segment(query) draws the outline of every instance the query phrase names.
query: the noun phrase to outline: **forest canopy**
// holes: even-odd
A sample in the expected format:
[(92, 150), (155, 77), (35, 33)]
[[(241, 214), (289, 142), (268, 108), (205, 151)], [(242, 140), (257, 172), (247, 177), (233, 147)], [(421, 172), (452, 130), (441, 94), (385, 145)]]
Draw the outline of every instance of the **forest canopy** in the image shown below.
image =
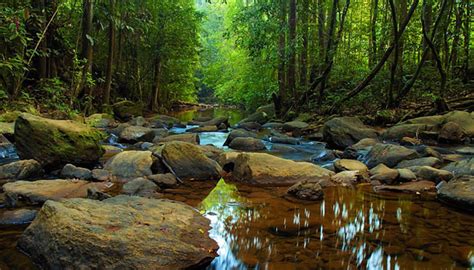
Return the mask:
[(90, 113), (109, 110), (109, 105), (124, 99), (142, 104), (153, 111), (167, 111), (177, 102), (214, 102), (240, 106), (249, 110), (268, 103), (274, 103), (280, 116), (295, 111), (327, 113), (337, 112), (344, 108), (361, 111), (391, 109), (421, 101), (435, 104), (438, 111), (446, 110), (450, 99), (472, 94), (472, 28), (471, 3), (467, 0), (278, 0), (229, 0), (225, 1), (185, 0), (137, 0), (127, 1), (105, 0), (8, 0), (0, 4), (0, 91), (1, 109), (17, 109), (27, 104), (43, 109)]

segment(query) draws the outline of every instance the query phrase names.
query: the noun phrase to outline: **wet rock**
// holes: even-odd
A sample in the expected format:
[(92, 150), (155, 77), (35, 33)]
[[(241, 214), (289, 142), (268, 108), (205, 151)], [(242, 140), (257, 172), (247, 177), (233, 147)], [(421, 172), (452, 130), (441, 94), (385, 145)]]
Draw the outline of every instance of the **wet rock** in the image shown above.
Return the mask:
[(15, 145), (21, 159), (36, 159), (46, 170), (58, 169), (69, 163), (81, 166), (87, 166), (97, 163), (100, 158), (104, 153), (99, 142), (105, 138), (105, 134), (83, 124), (67, 120), (53, 120), (27, 114), (22, 114), (17, 120), (15, 126)]
[(271, 122), (267, 123), (261, 126), (264, 128), (269, 129), (282, 129), (283, 127), (283, 123), (275, 122)]
[(320, 184), (316, 181), (316, 182), (303, 181), (295, 184), (288, 189), (287, 193), (297, 198), (302, 200), (306, 200), (315, 201), (322, 200), (324, 196), (324, 193)]
[(142, 141), (151, 142), (155, 137), (155, 132), (150, 128), (138, 126), (129, 126), (124, 129), (120, 134), (119, 138), (121, 142), (133, 143), (138, 142), (144, 142)]
[(149, 142), (141, 142), (143, 143), (138, 143), (135, 145), (136, 147), (141, 149), (143, 150), (147, 150), (151, 149), (154, 145), (153, 143)]
[(410, 167), (406, 168), (410, 170), (414, 172), (417, 177), (418, 178), (424, 180), (429, 180), (438, 183), (442, 181), (448, 181), (452, 179), (454, 177), (452, 173), (448, 171), (444, 170), (437, 169), (427, 166), (412, 166), (414, 167)]
[(413, 146), (420, 145), (422, 144), (421, 140), (420, 140), (416, 138), (408, 137), (404, 137), (400, 140), (400, 144), (406, 146)]
[(399, 180), (402, 182), (407, 182), (412, 181), (417, 179), (417, 176), (411, 170), (407, 169), (398, 169), (399, 176)]
[(383, 132), (382, 137), (386, 140), (399, 140), (405, 137), (415, 138), (418, 137), (421, 132), (430, 131), (436, 128), (432, 125), (422, 124), (400, 124), (392, 127)]
[(189, 134), (185, 134), (171, 135), (164, 138), (159, 138), (156, 142), (155, 140), (152, 142), (157, 143), (163, 143), (176, 141), (185, 142), (197, 145), (201, 144), (200, 143), (200, 138), (198, 134), (194, 134), (188, 133)]
[(213, 125), (211, 126), (205, 126), (192, 128), (186, 131), (190, 132), (194, 132), (198, 133), (205, 132), (217, 132), (219, 130), (217, 126)]
[(248, 130), (249, 131), (258, 131), (262, 129), (262, 125), (256, 122), (245, 122), (247, 123), (242, 123), (238, 124), (238, 127), (242, 129)]
[(146, 197), (152, 197), (154, 192), (158, 190), (158, 186), (152, 181), (144, 178), (137, 178), (135, 179), (130, 181), (124, 184), (122, 189), (122, 193), (128, 195)]
[(169, 116), (165, 115), (156, 115), (149, 119), (150, 124), (155, 127), (159, 127), (170, 128), (176, 125), (180, 124), (180, 120), (174, 117)]
[(92, 174), (91, 170), (84, 168), (77, 167), (71, 164), (66, 164), (61, 171), (60, 175), (63, 178), (78, 179), (87, 180), (92, 178)]
[(22, 160), (14, 162), (4, 165), (0, 166), (0, 180), (6, 179), (15, 180), (21, 180), (38, 177), (42, 175), (43, 171), (40, 164), (36, 160), (30, 159), (32, 160)]
[(223, 150), (213, 145), (201, 145), (199, 146), (205, 155), (209, 158), (213, 160), (218, 161), (219, 157), (223, 152)]
[(402, 192), (415, 193), (420, 192), (432, 192), (436, 191), (436, 187), (434, 182), (430, 181), (426, 181), (422, 180), (423, 181), (417, 181), (413, 182), (403, 183), (399, 185), (386, 185), (378, 186), (374, 187), (375, 191), (383, 191)]
[(133, 119), (129, 121), (129, 124), (132, 126), (145, 126), (149, 123), (148, 122), (143, 116), (137, 116), (139, 117), (134, 117)]
[(290, 146), (284, 145), (273, 144), (270, 149), (272, 152), (283, 153), (292, 153), (297, 152), (299, 151), (295, 148)]
[(8, 123), (0, 122), (0, 134), (10, 138), (13, 137), (14, 131), (14, 123)]
[(437, 158), (442, 161), (444, 160), (443, 156), (437, 151), (431, 147), (427, 146), (421, 146), (417, 147), (417, 152), (419, 152), (421, 156), (428, 157), (433, 157)]
[(152, 181), (161, 188), (165, 188), (164, 189), (168, 188), (172, 188), (177, 186), (178, 184), (178, 182), (176, 178), (173, 174), (169, 173), (165, 174), (159, 174), (148, 176), (147, 178)]
[(365, 162), (370, 169), (382, 163), (389, 167), (395, 167), (400, 161), (414, 159), (419, 157), (418, 153), (414, 150), (401, 146), (389, 144), (383, 144), (379, 143), (372, 147), (367, 156)]
[(94, 114), (85, 118), (85, 123), (89, 126), (97, 128), (107, 128), (113, 125), (114, 123), (114, 119), (112, 115), (106, 114)]
[(242, 153), (238, 152), (223, 152), (219, 157), (218, 162), (223, 169), (224, 171), (228, 172), (233, 171), (236, 159)]
[(453, 122), (448, 122), (444, 124), (439, 132), (438, 140), (442, 142), (444, 142), (459, 143), (463, 141), (465, 137), (465, 133), (464, 131), (457, 123)]
[(258, 112), (256, 112), (252, 114), (246, 118), (240, 121), (239, 124), (249, 122), (256, 122), (262, 125), (266, 123), (269, 119), (269, 115), (266, 113), (262, 111)]
[(155, 162), (157, 162), (155, 158), (150, 151), (125, 151), (116, 155), (107, 161), (104, 167), (105, 170), (109, 171), (111, 175), (120, 179), (131, 179), (151, 175), (153, 174), (152, 168)]
[(189, 143), (181, 142), (169, 142), (171, 143), (166, 143), (162, 150), (161, 154), (163, 159), (177, 177), (182, 180), (219, 180), (221, 168), (217, 162), (208, 158), (198, 146)]
[(369, 150), (375, 145), (380, 142), (376, 139), (372, 138), (364, 138), (359, 141), (351, 146), (349, 147), (357, 151), (366, 150), (368, 151)]
[(342, 186), (350, 187), (362, 182), (367, 182), (368, 179), (366, 174), (359, 171), (341, 171), (331, 177), (331, 181), (337, 185)]
[(35, 218), (38, 211), (37, 210), (23, 209), (19, 209), (17, 210), (7, 211), (3, 212), (0, 216), (0, 225), (18, 225), (31, 223)]
[(311, 162), (319, 164), (324, 163), (331, 161), (332, 161), (337, 158), (337, 156), (334, 150), (332, 150), (324, 149), (321, 153), (313, 155), (311, 158)]
[(130, 124), (126, 123), (122, 123), (117, 126), (113, 128), (108, 130), (110, 133), (118, 137), (119, 137), (121, 132), (126, 128), (131, 126)]
[(311, 163), (303, 162), (295, 162), (291, 160), (284, 159), (263, 153), (243, 153), (238, 155), (234, 163), (233, 177), (236, 181), (240, 181), (260, 185), (278, 185), (282, 186), (294, 184), (300, 181), (318, 181), (322, 179), (328, 179), (334, 173)]
[(80, 269), (86, 267), (120, 269), (186, 269), (202, 267), (214, 258), (217, 245), (208, 235), (209, 221), (191, 207), (184, 204), (167, 200), (159, 200), (123, 195), (101, 201), (85, 199), (70, 199), (59, 202), (49, 201), (44, 205), (34, 221), (25, 231), (18, 242), (19, 248), (27, 253), (33, 261), (45, 269)]
[(167, 129), (163, 128), (154, 128), (152, 129), (153, 131), (155, 136), (154, 140), (160, 140), (158, 139), (163, 138), (169, 136), (169, 131)]
[(142, 105), (138, 103), (136, 104), (130, 101), (126, 101), (121, 101), (116, 103), (112, 105), (113, 111), (116, 118), (123, 121), (128, 121), (133, 118), (132, 117), (136, 116), (140, 116), (143, 115), (143, 105)]
[(99, 190), (105, 190), (107, 186), (103, 183), (92, 183), (81, 180), (40, 180), (32, 182), (26, 181), (19, 181), (5, 184), (3, 187), (5, 193), (7, 206), (16, 207), (24, 205), (40, 205), (49, 200), (58, 200), (66, 198), (85, 198), (87, 195), (87, 189), (93, 187)]
[(264, 138), (264, 139), (273, 143), (287, 144), (294, 145), (299, 145), (300, 143), (301, 142), (297, 139), (277, 132), (272, 132), (272, 135), (268, 137)]
[(345, 159), (339, 159), (334, 162), (334, 165), (336, 172), (345, 171), (358, 171), (362, 173), (366, 173), (369, 170), (367, 166), (363, 163), (357, 160)]
[(392, 169), (383, 164), (379, 164), (379, 165), (375, 167), (370, 170), (371, 178), (371, 180), (376, 180), (386, 184), (392, 184), (396, 181), (399, 176), (399, 174), (398, 170), (394, 169)]
[(247, 151), (258, 151), (265, 150), (266, 148), (264, 144), (261, 140), (253, 138), (247, 137), (246, 138), (242, 137), (238, 137), (233, 140), (232, 141), (229, 146), (230, 148), (238, 150)]
[(437, 195), (440, 200), (454, 205), (461, 208), (465, 209), (469, 211), (474, 211), (474, 176), (470, 175), (471, 176), (462, 176), (446, 183), (442, 183), (438, 191)]
[(292, 122), (287, 122), (283, 125), (282, 129), (287, 132), (299, 131), (308, 127), (309, 126), (307, 123), (300, 121), (290, 121)]
[(0, 159), (16, 159), (17, 157), (16, 151), (14, 146), (6, 137), (1, 134), (0, 135)]
[(256, 133), (241, 129), (235, 129), (237, 130), (232, 130), (229, 134), (225, 142), (224, 141), (224, 146), (229, 146), (231, 142), (235, 139), (240, 137), (247, 138), (256, 138), (257, 136), (257, 134)]
[(441, 166), (442, 162), (442, 161), (435, 157), (423, 157), (425, 158), (420, 158), (409, 160), (405, 160), (400, 162), (396, 167), (397, 168), (406, 168), (414, 166), (424, 166), (437, 167)]
[(94, 169), (91, 171), (92, 175), (92, 179), (98, 181), (109, 181), (111, 176), (109, 171), (104, 169)]
[(112, 197), (111, 195), (105, 192), (100, 191), (94, 187), (91, 187), (87, 189), (87, 196), (86, 198), (93, 200), (97, 200), (101, 201)]
[(325, 141), (332, 147), (343, 149), (356, 143), (365, 138), (369, 138), (376, 139), (378, 135), (375, 130), (369, 128), (362, 123), (359, 118), (355, 117), (338, 117), (330, 120), (325, 123), (323, 129), (323, 136)]
[(469, 158), (471, 159), (460, 160), (462, 161), (453, 162), (442, 168), (445, 170), (451, 172), (457, 176), (466, 175), (474, 175), (474, 158)]

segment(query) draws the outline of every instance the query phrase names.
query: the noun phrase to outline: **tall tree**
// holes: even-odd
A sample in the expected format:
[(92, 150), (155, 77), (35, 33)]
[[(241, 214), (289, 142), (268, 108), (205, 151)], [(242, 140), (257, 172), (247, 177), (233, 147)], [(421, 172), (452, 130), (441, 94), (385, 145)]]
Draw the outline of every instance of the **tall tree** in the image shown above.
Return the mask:
[(107, 66), (106, 75), (105, 88), (103, 98), (103, 103), (107, 105), (110, 104), (110, 98), (112, 83), (112, 78), (114, 61), (115, 47), (115, 17), (114, 19), (115, 13), (115, 0), (109, 0), (109, 32), (108, 34), (109, 42)]

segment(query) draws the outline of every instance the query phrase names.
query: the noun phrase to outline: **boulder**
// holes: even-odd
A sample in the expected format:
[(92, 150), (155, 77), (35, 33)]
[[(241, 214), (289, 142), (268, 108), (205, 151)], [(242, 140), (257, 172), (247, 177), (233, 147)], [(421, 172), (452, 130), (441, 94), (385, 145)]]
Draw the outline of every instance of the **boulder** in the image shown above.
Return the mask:
[(157, 143), (163, 143), (176, 141), (185, 142), (197, 145), (201, 144), (200, 143), (200, 138), (198, 134), (193, 134), (190, 133), (186, 134), (182, 134), (172, 135), (162, 138), (157, 139), (159, 140), (155, 140), (152, 142)]
[(6, 137), (10, 138), (12, 137), (14, 133), (14, 129), (15, 123), (10, 123), (0, 122), (0, 134), (5, 136)]
[(170, 173), (166, 173), (168, 174), (157, 174), (149, 176), (147, 178), (152, 181), (161, 188), (165, 188), (164, 189), (168, 188), (172, 188), (177, 186), (178, 184), (178, 182), (176, 178), (177, 177)]
[(228, 172), (233, 171), (237, 157), (242, 153), (238, 152), (223, 152), (219, 157), (218, 162), (223, 169), (224, 171)]
[(438, 183), (442, 181), (447, 181), (451, 180), (454, 176), (451, 172), (444, 170), (437, 169), (427, 166), (412, 166), (414, 167), (410, 167), (406, 168), (410, 170), (414, 172), (418, 179), (433, 181), (433, 182)]
[(471, 158), (467, 159), (450, 163), (446, 166), (442, 169), (451, 172), (455, 175), (457, 176), (466, 175), (474, 175), (474, 158)]
[(200, 125), (201, 127), (210, 126), (221, 127), (225, 127), (225, 128), (229, 127), (229, 123), (228, 122), (229, 118), (224, 116), (220, 117), (217, 117), (207, 121), (203, 122), (200, 122), (194, 123)]
[(464, 132), (467, 137), (474, 137), (474, 113), (471, 112), (471, 113), (463, 111), (453, 111), (443, 115), (444, 119), (443, 124), (446, 123), (452, 122), (457, 124)]
[(359, 118), (355, 117), (338, 117), (330, 120), (325, 123), (323, 129), (323, 139), (327, 142), (329, 146), (340, 149), (343, 149), (354, 144), (358, 142), (362, 139), (367, 138), (377, 139), (377, 132), (373, 129), (369, 128), (362, 123)]
[(170, 142), (165, 144), (161, 152), (161, 156), (165, 163), (180, 180), (219, 180), (221, 168), (217, 162), (208, 158), (198, 146), (184, 142)]
[(49, 200), (58, 200), (66, 198), (86, 198), (88, 188), (95, 188), (99, 190), (105, 190), (108, 186), (104, 183), (92, 183), (81, 180), (64, 180), (40, 180), (31, 182), (29, 181), (18, 181), (5, 184), (3, 187), (5, 194), (7, 206), (16, 207), (24, 205), (40, 205)]
[(165, 137), (169, 136), (169, 131), (167, 129), (163, 128), (154, 128), (151, 130), (153, 130), (155, 137), (153, 140), (153, 141), (158, 140)]
[(379, 164), (379, 165), (375, 167), (370, 170), (371, 178), (371, 180), (374, 180), (379, 181), (386, 184), (392, 184), (396, 181), (399, 176), (399, 174), (398, 170), (394, 169), (392, 169), (383, 164)]
[(60, 175), (64, 178), (77, 179), (87, 180), (92, 178), (92, 174), (91, 170), (84, 168), (77, 167), (71, 164), (66, 164), (61, 171)]
[(104, 133), (80, 123), (67, 120), (53, 120), (27, 114), (22, 114), (17, 120), (15, 126), (15, 145), (21, 159), (35, 159), (46, 169), (58, 169), (69, 163), (81, 166), (89, 166), (98, 162), (104, 152), (99, 142), (105, 138)]
[(350, 187), (362, 182), (366, 182), (368, 179), (366, 174), (362, 173), (359, 171), (342, 171), (332, 176), (331, 179), (332, 183), (337, 184), (335, 185), (341, 186)]
[(31, 223), (35, 218), (38, 211), (37, 210), (25, 209), (17, 209), (19, 210), (6, 211), (1, 214), (0, 215), (0, 225), (21, 225)]
[(224, 146), (229, 146), (231, 142), (235, 139), (240, 137), (247, 138), (257, 138), (257, 134), (256, 133), (241, 129), (235, 129), (237, 130), (232, 130), (229, 134), (225, 142), (224, 141)]
[(334, 167), (336, 171), (336, 172), (345, 171), (358, 171), (362, 173), (366, 173), (369, 170), (367, 166), (363, 163), (357, 160), (345, 159), (339, 159), (334, 162)]
[(143, 105), (138, 103), (134, 103), (130, 101), (125, 100), (115, 103), (112, 107), (113, 111), (116, 118), (123, 121), (128, 121), (134, 117), (135, 116), (139, 116), (143, 115)]
[(271, 129), (282, 129), (283, 127), (283, 123), (275, 122), (269, 122), (262, 125), (262, 128)]
[(239, 124), (249, 122), (256, 122), (262, 125), (266, 123), (269, 119), (269, 115), (265, 112), (261, 111), (259, 112), (257, 111), (246, 118), (240, 121)]
[(258, 151), (265, 150), (266, 148), (263, 142), (259, 139), (252, 138), (248, 137), (239, 137), (232, 140), (232, 141), (229, 146), (230, 148), (238, 150), (247, 151)]
[(169, 116), (165, 115), (154, 115), (150, 120), (151, 125), (155, 127), (159, 127), (170, 128), (176, 125), (180, 124), (180, 120), (174, 117)]
[(349, 147), (357, 151), (369, 150), (375, 145), (380, 142), (376, 139), (372, 138), (364, 138), (359, 141), (351, 146)]
[(38, 177), (42, 175), (43, 171), (40, 164), (36, 160), (30, 159), (32, 160), (22, 160), (3, 165), (0, 166), (0, 180), (6, 179), (13, 180), (21, 180)]
[(470, 175), (471, 176), (463, 176), (450, 181), (447, 183), (443, 183), (441, 184), (437, 193), (438, 198), (442, 201), (464, 209), (473, 212), (474, 210), (474, 176)]
[(101, 201), (86, 199), (70, 199), (59, 202), (51, 201), (46, 202), (31, 225), (25, 231), (18, 242), (18, 247), (27, 254), (36, 264), (45, 269), (157, 269), (161, 270), (176, 269), (188, 269), (202, 267), (216, 256), (215, 252), (217, 245), (208, 235), (209, 221), (190, 206), (177, 202), (122, 195)]
[(403, 182), (407, 182), (412, 181), (417, 179), (417, 176), (411, 170), (403, 168), (404, 169), (397, 169), (397, 170), (399, 174), (399, 181)]
[(309, 126), (307, 123), (300, 121), (290, 121), (292, 122), (287, 122), (283, 125), (282, 129), (287, 132), (299, 131), (308, 127)]
[(442, 162), (442, 161), (435, 157), (422, 157), (424, 158), (420, 158), (409, 160), (404, 160), (399, 163), (396, 167), (397, 168), (406, 168), (414, 166), (428, 166), (437, 168), (441, 166)]
[(299, 151), (295, 148), (290, 146), (284, 145), (275, 144), (271, 145), (271, 151), (277, 153), (294, 153)]
[(301, 181), (320, 181), (322, 178), (328, 180), (333, 173), (328, 170), (311, 163), (305, 162), (297, 162), (277, 157), (264, 153), (243, 153), (235, 157), (233, 174), (232, 176), (235, 180), (259, 185), (266, 185), (281, 186), (292, 185)]
[(219, 130), (217, 126), (213, 125), (211, 126), (202, 126), (193, 128), (186, 130), (189, 132), (201, 133), (202, 132), (217, 132)]
[(258, 131), (262, 129), (262, 125), (256, 122), (245, 122), (247, 123), (242, 123), (238, 124), (238, 128), (239, 128), (251, 131)]
[(85, 122), (88, 126), (96, 128), (106, 128), (112, 126), (114, 123), (114, 119), (112, 115), (107, 114), (103, 113), (105, 114), (94, 114), (89, 116), (85, 118)]
[(389, 144), (383, 144), (379, 143), (372, 147), (372, 148), (369, 152), (366, 158), (365, 162), (370, 169), (382, 163), (389, 167), (394, 167), (401, 161), (414, 159), (419, 157), (419, 154), (414, 150), (401, 146)]
[(301, 142), (297, 139), (277, 132), (272, 132), (272, 135), (268, 137), (264, 138), (264, 139), (273, 143), (288, 144), (295, 145), (299, 145), (300, 143)]
[(104, 169), (109, 171), (111, 175), (118, 178), (123, 180), (136, 178), (151, 175), (153, 174), (153, 167), (157, 160), (150, 151), (125, 151), (120, 153), (119, 153), (108, 160), (104, 167)]
[(446, 122), (442, 127), (440, 131), (439, 130), (438, 140), (442, 142), (459, 143), (463, 141), (465, 137), (465, 133), (464, 131), (457, 123), (453, 122)]
[(290, 187), (287, 191), (287, 193), (297, 198), (302, 200), (306, 200), (315, 201), (322, 200), (324, 196), (324, 193), (320, 184), (316, 181), (311, 182), (309, 181), (302, 181), (297, 183)]
[(209, 158), (213, 160), (218, 161), (219, 157), (223, 152), (223, 150), (213, 145), (201, 145), (199, 146), (205, 155)]
[(152, 197), (155, 192), (156, 191), (157, 191), (159, 187), (152, 181), (144, 178), (137, 178), (135, 179), (130, 181), (124, 184), (122, 188), (122, 193), (128, 195), (146, 197)]
[(148, 121), (142, 116), (138, 116), (133, 118), (129, 121), (129, 124), (132, 126), (144, 126), (148, 125)]
[(91, 171), (92, 177), (92, 179), (96, 181), (109, 181), (111, 177), (110, 173), (108, 170), (102, 169), (94, 169)]
[(153, 129), (145, 127), (139, 126), (130, 126), (128, 127), (127, 127), (120, 133), (119, 138), (121, 142), (131, 143), (140, 142), (152, 142), (155, 137), (155, 133)]
[(400, 192), (415, 193), (428, 192), (432, 192), (436, 191), (436, 187), (434, 183), (430, 181), (425, 181), (421, 180), (423, 181), (419, 181), (403, 183), (399, 185), (386, 185), (378, 186), (374, 187), (375, 191), (383, 191)]
[(405, 137), (416, 138), (418, 138), (419, 134), (426, 131), (431, 131), (435, 129), (436, 128), (432, 125), (422, 124), (400, 124), (392, 127), (388, 129), (383, 132), (382, 137), (386, 140), (399, 140)]

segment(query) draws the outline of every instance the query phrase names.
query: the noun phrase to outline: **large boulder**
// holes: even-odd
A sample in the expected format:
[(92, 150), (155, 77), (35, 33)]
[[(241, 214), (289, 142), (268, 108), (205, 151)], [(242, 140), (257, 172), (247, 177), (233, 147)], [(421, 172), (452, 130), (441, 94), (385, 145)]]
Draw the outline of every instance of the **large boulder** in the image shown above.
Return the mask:
[(6, 179), (13, 180), (20, 180), (32, 178), (37, 177), (42, 175), (43, 171), (40, 164), (35, 160), (21, 160), (0, 166), (0, 180)]
[(155, 132), (153, 129), (145, 127), (139, 126), (130, 126), (123, 129), (120, 133), (119, 138), (121, 142), (131, 143), (140, 142), (152, 142), (155, 137)]
[(356, 143), (365, 138), (369, 138), (376, 139), (378, 135), (376, 131), (364, 125), (360, 119), (356, 117), (339, 117), (330, 120), (325, 123), (323, 129), (323, 139), (332, 147), (343, 149)]
[(153, 153), (149, 151), (124, 151), (114, 156), (108, 160), (104, 167), (104, 169), (109, 171), (112, 176), (125, 180), (130, 179), (151, 175), (154, 173), (153, 168), (154, 164), (158, 162), (157, 158), (153, 156)]
[(229, 133), (227, 138), (225, 142), (224, 141), (224, 146), (229, 146), (231, 142), (235, 139), (240, 137), (247, 138), (257, 138), (257, 134), (253, 132), (242, 129), (237, 129), (233, 130)]
[(288, 122), (284, 123), (283, 127), (282, 127), (284, 131), (291, 132), (295, 131), (299, 131), (308, 127), (309, 126), (306, 122), (298, 121), (290, 121), (292, 122)]
[(155, 138), (154, 143), (163, 143), (177, 141), (185, 142), (197, 145), (201, 144), (200, 143), (200, 138), (198, 134), (192, 133), (194, 134), (189, 133), (187, 134), (182, 134), (172, 135), (162, 138)]
[(465, 133), (463, 129), (457, 123), (453, 122), (447, 122), (447, 123), (443, 125), (439, 132), (438, 140), (444, 142), (446, 142), (459, 143), (463, 141), (465, 137)]
[(379, 143), (372, 147), (367, 156), (365, 162), (370, 169), (382, 163), (389, 167), (394, 167), (400, 162), (404, 160), (409, 160), (414, 159), (419, 157), (419, 154), (414, 150), (401, 146), (389, 144), (383, 144)]
[(396, 167), (399, 168), (406, 168), (414, 166), (427, 166), (439, 168), (441, 166), (442, 162), (441, 160), (435, 157), (422, 157), (424, 158), (420, 158), (409, 160), (404, 160), (399, 163)]
[(444, 167), (443, 166), (443, 170), (449, 171), (456, 175), (456, 176), (467, 175), (474, 175), (474, 158), (469, 158), (471, 159), (460, 160), (462, 161), (453, 162)]
[(245, 137), (239, 137), (232, 140), (232, 141), (228, 147), (236, 150), (249, 151), (258, 151), (265, 150), (266, 148), (264, 143), (259, 139), (252, 138), (248, 137), (244, 138)]
[(386, 184), (392, 184), (398, 179), (399, 175), (399, 171), (395, 169), (392, 169), (383, 164), (379, 164), (379, 165), (375, 167), (370, 170), (371, 178), (371, 180), (379, 181)]
[(79, 165), (89, 166), (96, 163), (104, 152), (99, 142), (106, 137), (102, 132), (83, 124), (67, 120), (53, 120), (27, 114), (22, 114), (17, 120), (15, 126), (15, 145), (21, 159), (35, 159), (46, 169), (57, 169), (61, 168), (68, 163)]
[(436, 128), (432, 125), (424, 124), (416, 124), (404, 123), (406, 124), (402, 124), (396, 125), (384, 131), (382, 135), (383, 138), (387, 140), (400, 140), (405, 137), (413, 138), (417, 138), (422, 132), (431, 131), (435, 129)]
[(116, 118), (123, 121), (127, 121), (131, 120), (134, 116), (139, 116), (143, 115), (143, 105), (138, 103), (134, 103), (130, 101), (125, 100), (116, 103), (112, 106), (114, 114)]
[(86, 199), (70, 199), (59, 202), (49, 201), (44, 205), (34, 221), (25, 231), (18, 242), (18, 247), (30, 256), (33, 261), (45, 269), (187, 269), (202, 267), (215, 257), (216, 243), (208, 237), (209, 221), (190, 206), (180, 203), (167, 200), (157, 200), (123, 195), (101, 201)]
[(87, 195), (87, 190), (90, 188), (94, 188), (98, 190), (106, 190), (108, 186), (104, 183), (92, 183), (81, 180), (40, 180), (36, 181), (18, 181), (5, 184), (3, 187), (5, 194), (7, 206), (16, 207), (24, 205), (40, 205), (49, 200), (60, 200), (66, 198), (85, 198)]
[(449, 203), (462, 208), (469, 211), (474, 211), (474, 176), (463, 176), (455, 179), (447, 183), (442, 183), (438, 191), (438, 197), (441, 201)]
[(418, 179), (433, 181), (433, 182), (438, 183), (442, 181), (447, 181), (451, 180), (454, 176), (451, 172), (444, 170), (442, 170), (427, 166), (412, 166), (414, 167), (410, 167), (406, 168), (410, 170), (414, 172)]
[(232, 177), (237, 181), (247, 182), (252, 184), (263, 185), (270, 185), (281, 186), (292, 185), (300, 181), (317, 181), (323, 179), (329, 179), (333, 172), (308, 162), (297, 162), (277, 157), (264, 153), (243, 153), (238, 155), (234, 162), (234, 168)]
[(184, 142), (170, 142), (165, 144), (161, 151), (161, 156), (164, 162), (179, 179), (184, 180), (218, 180), (220, 177), (221, 168), (217, 162), (207, 157), (198, 146)]

